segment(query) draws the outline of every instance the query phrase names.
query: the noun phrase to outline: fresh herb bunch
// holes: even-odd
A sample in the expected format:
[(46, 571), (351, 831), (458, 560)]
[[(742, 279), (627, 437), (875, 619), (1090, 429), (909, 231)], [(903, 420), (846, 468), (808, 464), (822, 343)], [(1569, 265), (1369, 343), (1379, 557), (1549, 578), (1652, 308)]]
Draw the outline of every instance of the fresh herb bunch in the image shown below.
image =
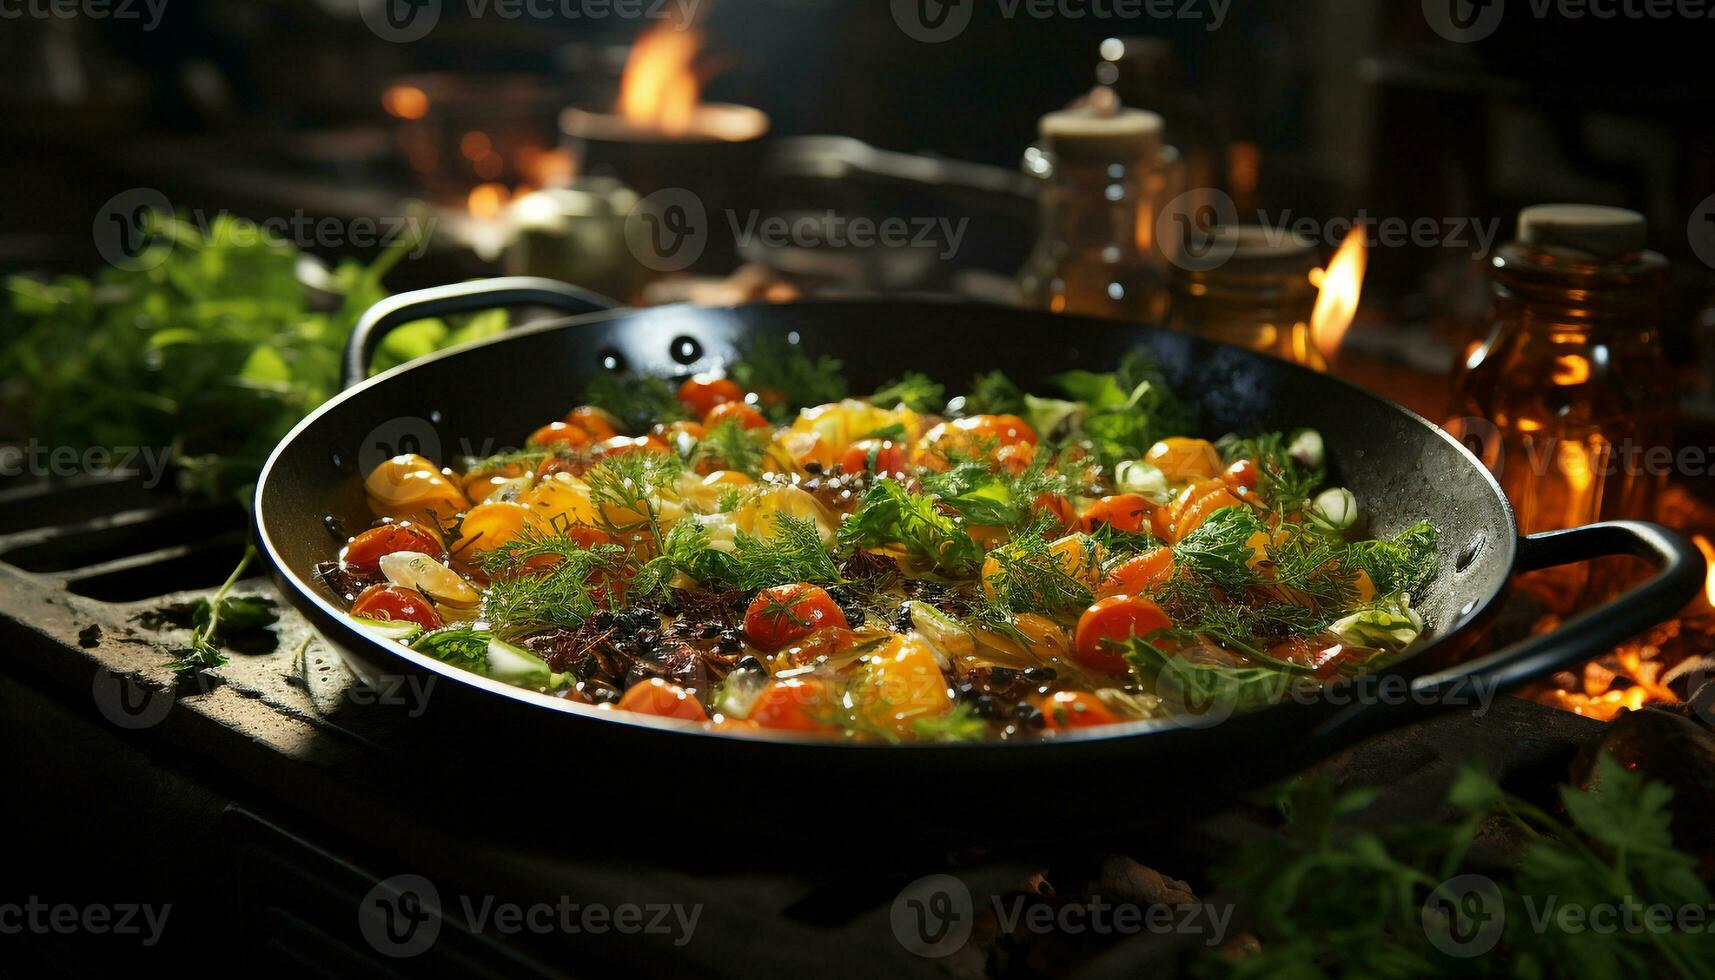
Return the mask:
[(623, 372), (607, 372), (595, 376), (584, 387), (583, 402), (599, 408), (619, 419), (621, 430), (633, 434), (645, 432), (657, 423), (669, 423), (687, 418), (684, 406), (678, 399), (671, 384), (660, 377)]
[(1227, 463), (1240, 459), (1251, 459), (1257, 467), (1257, 494), (1277, 511), (1288, 513), (1301, 509), (1325, 482), (1326, 474), (1320, 462), (1310, 466), (1292, 454), (1288, 437), (1278, 431), (1244, 439), (1225, 439), (1218, 445)]
[(885, 478), (876, 481), (866, 493), (857, 511), (845, 520), (839, 531), (839, 542), (845, 548), (874, 548), (903, 547), (911, 565), (954, 578), (967, 578), (976, 574), (984, 558), (984, 550), (966, 531), (962, 521), (938, 508), (935, 497), (912, 492), (896, 480)]
[(767, 431), (746, 429), (739, 420), (728, 418), (716, 424), (694, 447), (690, 462), (718, 470), (734, 470), (754, 478), (761, 477), (766, 449), (759, 432)]
[(571, 538), (563, 529), (526, 525), (514, 538), (479, 555), (478, 562), (492, 582), (482, 597), (484, 618), (509, 638), (556, 627), (575, 629), (615, 599), (614, 584), (626, 568), (626, 551), (615, 545), (589, 546)]
[(1025, 410), (1024, 391), (1001, 371), (994, 371), (974, 377), (969, 391), (964, 397), (963, 410), (966, 415), (989, 414), (1022, 414)]
[(1106, 373), (1075, 371), (1064, 373), (1056, 379), (1061, 388), (1081, 406), (1081, 418), (1077, 423), (1077, 437), (1086, 443), (1099, 464), (1110, 469), (1123, 461), (1140, 459), (1160, 439), (1194, 430), (1196, 420), (1192, 412), (1176, 397), (1154, 358), (1139, 350), (1124, 357), (1117, 371)]
[(824, 355), (813, 359), (787, 337), (781, 335), (765, 334), (756, 337), (728, 369), (729, 377), (746, 391), (762, 396), (761, 406), (778, 421), (783, 421), (800, 408), (839, 401), (846, 396), (847, 388), (839, 360)]
[[(1467, 768), (1455, 780), (1447, 800), (1454, 814), (1448, 821), (1392, 822), (1383, 830), (1350, 830), (1348, 822), (1375, 802), (1373, 790), (1336, 794), (1324, 779), (1303, 780), (1282, 795), (1285, 833), (1246, 847), (1216, 872), (1216, 885), (1250, 915), (1261, 951), (1235, 960), (1208, 953), (1197, 965), (1197, 974), (1210, 977), (1395, 977), (1494, 976), (1600, 978), (1639, 976), (1715, 977), (1715, 947), (1706, 936), (1678, 930), (1561, 930), (1552, 909), (1642, 906), (1707, 909), (1712, 894), (1697, 875), (1695, 857), (1675, 847), (1670, 831), (1672, 790), (1628, 769), (1605, 752), (1599, 758), (1592, 790), (1562, 787), (1558, 795), (1568, 821), (1504, 791), (1484, 772)], [(1500, 918), (1495, 948), (1463, 958), (1442, 953), (1429, 941), (1437, 903), (1425, 903), (1443, 882), (1471, 872), (1490, 879)], [(1511, 824), (1527, 838), (1520, 861), (1477, 867), (1471, 858), (1478, 842), (1494, 824)], [(1459, 934), (1480, 929), (1496, 909), (1465, 906), (1453, 914), (1481, 912), (1453, 925)]]
[(653, 596), (666, 587), (675, 574), (683, 574), (705, 588), (750, 591), (802, 582), (825, 585), (837, 583), (841, 579), (814, 521), (777, 512), (770, 517), (774, 530), (765, 537), (738, 532), (731, 552), (712, 548), (707, 528), (691, 517), (679, 521), (667, 535), (662, 553), (642, 565), (632, 587), (634, 596)]
[(657, 552), (663, 551), (664, 539), (657, 502), (663, 491), (673, 487), (684, 470), (679, 456), (668, 453), (637, 452), (605, 456), (585, 474), (591, 502), (601, 518), (603, 530), (618, 536), (646, 530), (652, 538)]
[(945, 406), (945, 387), (922, 373), (908, 372), (898, 380), (880, 389), (870, 397), (871, 403), (879, 407), (890, 408), (902, 404), (918, 413), (937, 413)]
[[(18, 275), (7, 278), (0, 308), (0, 375), (21, 382), (30, 430), (40, 441), (77, 448), (134, 446), (169, 449), (185, 489), (212, 499), (247, 499), (266, 456), (293, 425), (338, 390), (341, 350), (361, 313), (387, 295), (381, 280), (416, 243), (401, 240), (367, 266), (342, 261), (314, 291), (298, 276), (302, 256), (294, 247), (239, 219), (222, 215), (205, 232), (169, 216), (154, 213), (146, 220), (155, 240), (139, 269), (105, 268), (93, 278), (64, 276), (46, 282)], [(429, 322), (388, 341), (387, 350), (462, 341), (473, 334)]]
[(230, 593), (257, 555), (255, 548), (248, 545), (237, 566), (213, 596), (198, 598), (191, 612), (191, 640), (168, 665), (176, 672), (184, 673), (221, 667), (228, 660), (222, 648), (228, 640), (241, 634), (267, 629), (279, 620), (273, 599), (261, 596), (234, 596)]

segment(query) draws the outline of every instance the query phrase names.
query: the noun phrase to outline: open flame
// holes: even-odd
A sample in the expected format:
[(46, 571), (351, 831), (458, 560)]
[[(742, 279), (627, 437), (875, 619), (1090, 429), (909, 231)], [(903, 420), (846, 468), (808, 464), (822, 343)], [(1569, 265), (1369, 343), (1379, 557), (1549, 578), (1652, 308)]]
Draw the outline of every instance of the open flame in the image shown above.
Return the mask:
[(1313, 274), (1312, 281), (1321, 288), (1311, 321), (1312, 341), (1323, 356), (1331, 361), (1337, 356), (1344, 338), (1356, 317), (1367, 267), (1366, 227), (1358, 223), (1348, 234), (1326, 269), (1318, 276)]
[(618, 113), (632, 124), (671, 136), (680, 136), (690, 131), (700, 98), (701, 85), (694, 64), (704, 40), (699, 31), (666, 20), (642, 35), (631, 49), (622, 79)]
[(1709, 566), (1706, 576), (1705, 596), (1711, 607), (1715, 607), (1715, 544), (1706, 536), (1699, 534), (1693, 536), (1693, 541), (1703, 554)]

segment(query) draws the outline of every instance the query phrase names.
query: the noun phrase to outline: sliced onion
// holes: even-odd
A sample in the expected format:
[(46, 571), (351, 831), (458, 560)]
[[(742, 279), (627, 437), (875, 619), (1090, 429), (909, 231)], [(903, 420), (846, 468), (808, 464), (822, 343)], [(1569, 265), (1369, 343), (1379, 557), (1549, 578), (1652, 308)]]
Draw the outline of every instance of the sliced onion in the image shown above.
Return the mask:
[(480, 594), (467, 582), (449, 567), (423, 553), (410, 551), (400, 551), (383, 556), (379, 562), (382, 573), (393, 584), (415, 589), (439, 603), (450, 606), (472, 608), (480, 604)]

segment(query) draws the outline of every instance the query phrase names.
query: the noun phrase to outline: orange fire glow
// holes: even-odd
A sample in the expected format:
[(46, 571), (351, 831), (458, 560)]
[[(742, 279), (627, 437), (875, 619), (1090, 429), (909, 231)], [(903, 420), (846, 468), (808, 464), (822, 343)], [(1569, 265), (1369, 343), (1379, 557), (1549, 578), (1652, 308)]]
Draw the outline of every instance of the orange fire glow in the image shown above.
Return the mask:
[(618, 112), (632, 124), (657, 130), (667, 135), (676, 136), (689, 132), (700, 98), (700, 81), (694, 69), (694, 62), (702, 48), (703, 38), (699, 31), (667, 21), (645, 33), (632, 48), (623, 76)]
[(1709, 566), (1706, 577), (1705, 596), (1711, 606), (1715, 608), (1715, 545), (1705, 535), (1693, 535), (1693, 541), (1702, 552)]
[(1331, 360), (1338, 354), (1343, 340), (1357, 313), (1367, 267), (1366, 228), (1359, 224), (1350, 231), (1325, 271), (1312, 279), (1321, 288), (1311, 321), (1312, 340), (1323, 356)]
[(486, 220), (497, 218), (507, 205), (510, 195), (509, 189), (505, 185), (494, 183), (486, 183), (477, 186), (470, 191), (467, 201), (468, 213), (474, 218)]

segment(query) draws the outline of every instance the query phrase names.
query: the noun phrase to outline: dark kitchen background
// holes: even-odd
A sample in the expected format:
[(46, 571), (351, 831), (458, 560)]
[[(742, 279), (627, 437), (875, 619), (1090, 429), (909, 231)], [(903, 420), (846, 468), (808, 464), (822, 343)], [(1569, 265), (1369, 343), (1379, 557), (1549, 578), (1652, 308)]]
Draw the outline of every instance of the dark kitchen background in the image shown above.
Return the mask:
[[(1042, 117), (1106, 85), (1127, 105), (1159, 112), (1191, 185), (1223, 190), (1248, 221), (1433, 220), (1437, 241), (1369, 248), (1363, 295), (1337, 370), (1437, 420), (1448, 413), (1456, 364), (1489, 329), (1490, 270), (1477, 228), (1507, 242), (1521, 207), (1559, 201), (1627, 207), (1648, 220), (1648, 245), (1669, 262), (1658, 341), (1672, 371), (1653, 384), (1661, 404), (1679, 408), (1674, 447), (1715, 445), (1715, 139), (1707, 20), (1569, 13), (1619, 6), (1449, 1), (1479, 25), (1463, 38), (1416, 0), (1064, 0), (1051, 6), (1023, 0), (641, 0), (656, 16), (591, 15), (605, 4), (534, 0), (113, 0), (113, 6), (0, 0), (0, 274), (87, 276), (118, 262), (137, 206), (165, 204), (206, 230), (215, 214), (273, 223), (314, 259), (372, 261), (407, 223), (430, 231), (385, 279), (392, 292), (499, 274), (554, 275), (632, 303), (777, 301), (865, 293), (947, 295), (984, 302), (1023, 303), (1018, 277), (1038, 235), (1037, 183), (1021, 166)], [(400, 731), (312, 680), (345, 675), (327, 649), (285, 674), (278, 662), (312, 647), (306, 623), (284, 625), (274, 657), (237, 657), (218, 681), (179, 681), (163, 745), (139, 741), (111, 711), (102, 676), (168, 677), (155, 614), (165, 598), (190, 602), (221, 584), (244, 549), (248, 518), (233, 507), (174, 498), (170, 481), (140, 505), (129, 484), (73, 480), (64, 486), (0, 473), (0, 637), (21, 655), (0, 674), (0, 725), (14, 769), (0, 901), (57, 890), (66, 902), (174, 901), (181, 910), (163, 948), (183, 964), (265, 948), (261, 973), (405, 975), (352, 932), (352, 913), (380, 876), (408, 869), (501, 897), (577, 893), (592, 901), (652, 900), (708, 903), (713, 940), (681, 950), (590, 940), (573, 953), (461, 934), (436, 946), (434, 967), (449, 975), (865, 973), (868, 966), (931, 973), (932, 962), (904, 955), (884, 923), (899, 887), (938, 863), (864, 879), (843, 850), (803, 867), (741, 876), (543, 855), (488, 834), (447, 838), (417, 823), (440, 804), (396, 771)], [(1492, 715), (1382, 739), (1330, 769), (1341, 784), (1383, 786), (1385, 820), (1438, 813), (1455, 766), (1479, 755), (1521, 792), (1550, 806), (1555, 784), (1587, 781), (1596, 742), (1678, 787), (1677, 840), (1711, 872), (1712, 743), (1715, 605), (1703, 600), (1647, 636), (1500, 704)], [(714, 212), (764, 217), (970, 220), (960, 248), (946, 259), (913, 249), (714, 239), (688, 268), (651, 266), (626, 241), (640, 197), (687, 186)], [(1080, 882), (1147, 881), (1128, 897), (1154, 902), (1279, 823), (1247, 803), (1215, 821), (1112, 847), (1164, 872), (1087, 852), (1052, 867), (1066, 895)], [(1119, 943), (1045, 948), (1020, 941), (960, 969), (1006, 974), (1134, 975), (1160, 967), (1162, 952)], [(0, 977), (92, 974), (126, 961), (135, 946), (42, 934), (13, 960), (0, 935)], [(648, 49), (656, 90), (683, 94), (689, 79), (711, 139), (638, 136), (665, 117), (625, 118), (622, 79)], [(1655, 514), (1715, 554), (1715, 494), (1706, 472), (1675, 474)], [(957, 861), (1035, 900), (1052, 900), (1035, 855), (976, 855)], [(0, 376), (0, 447), (35, 437), (24, 379)], [(1522, 590), (1495, 638), (1544, 629), (1571, 610)], [(924, 43), (924, 18), (970, 16), (948, 40)], [(553, 786), (558, 807), (587, 799), (582, 773)], [(730, 845), (700, 825), (686, 851), (702, 857)], [(1341, 236), (1316, 235), (1310, 264), (1331, 264)]]

